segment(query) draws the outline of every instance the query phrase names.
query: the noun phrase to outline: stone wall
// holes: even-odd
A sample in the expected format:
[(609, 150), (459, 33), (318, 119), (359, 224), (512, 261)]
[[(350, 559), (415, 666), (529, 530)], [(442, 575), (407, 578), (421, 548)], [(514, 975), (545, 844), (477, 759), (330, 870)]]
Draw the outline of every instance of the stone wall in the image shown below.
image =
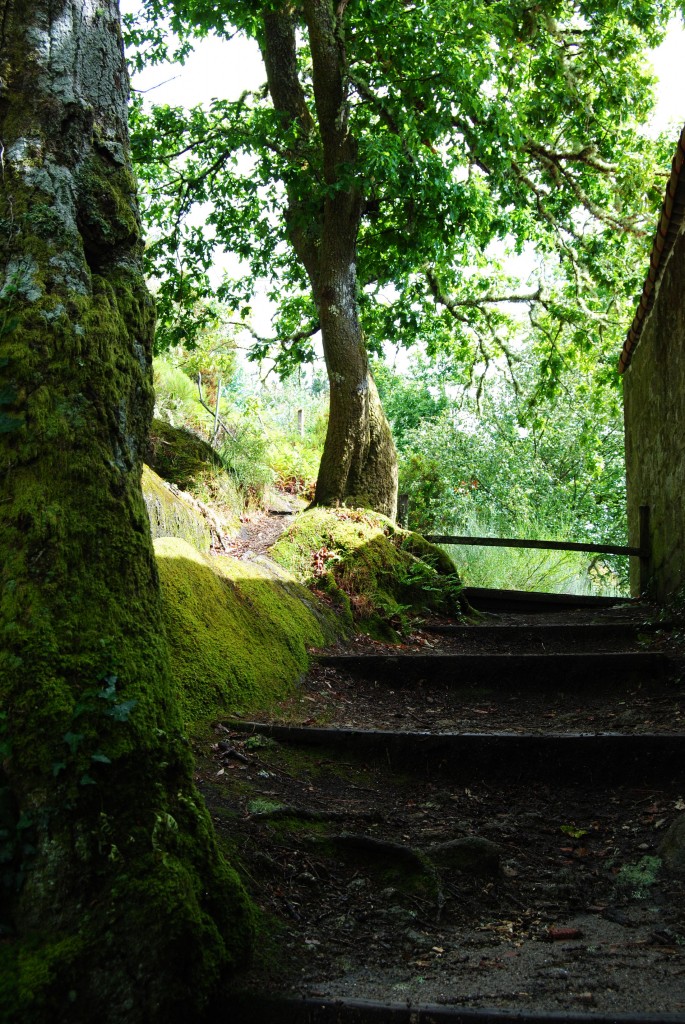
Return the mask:
[[(653, 307), (646, 317), (624, 378), (626, 454), (629, 536), (630, 545), (639, 545), (639, 506), (650, 506), (650, 528), (652, 548), (651, 589), (656, 600), (666, 601), (685, 586), (685, 231), (681, 226), (661, 274)], [(631, 559), (631, 588), (634, 594), (639, 590), (637, 559)]]

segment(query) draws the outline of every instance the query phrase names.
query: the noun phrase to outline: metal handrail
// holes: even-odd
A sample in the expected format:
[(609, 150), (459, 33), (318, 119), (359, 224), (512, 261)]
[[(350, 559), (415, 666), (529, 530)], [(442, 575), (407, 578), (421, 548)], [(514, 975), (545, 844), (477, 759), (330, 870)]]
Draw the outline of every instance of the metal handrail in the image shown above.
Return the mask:
[(636, 547), (621, 545), (603, 545), (591, 543), (538, 540), (530, 540), (515, 538), (501, 538), (441, 535), (424, 535), (426, 540), (435, 544), (444, 544), (524, 548), (567, 551), (579, 551), (642, 557), (642, 551), (641, 547)]
[(434, 544), (502, 547), (567, 551), (579, 551), (606, 554), (622, 555), (640, 558), (640, 575), (639, 582), (641, 595), (646, 592), (651, 574), (651, 549), (649, 520), (650, 506), (639, 506), (639, 546), (615, 545), (605, 545), (590, 543), (541, 540), (531, 540), (516, 538), (505, 538), (457, 536), (438, 534), (425, 534), (425, 539)]

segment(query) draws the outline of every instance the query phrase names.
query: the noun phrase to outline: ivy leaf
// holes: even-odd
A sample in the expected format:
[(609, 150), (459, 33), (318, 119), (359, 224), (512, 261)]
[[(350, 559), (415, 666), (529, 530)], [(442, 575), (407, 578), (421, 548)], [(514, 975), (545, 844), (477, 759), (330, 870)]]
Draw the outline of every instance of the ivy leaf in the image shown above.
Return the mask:
[(76, 734), (72, 732), (68, 732), (64, 734), (63, 739), (68, 746), (72, 755), (76, 753), (80, 745), (84, 738), (84, 734)]
[(106, 711), (107, 716), (118, 722), (124, 722), (128, 720), (133, 709), (137, 705), (137, 700), (133, 699), (116, 704)]
[(111, 764), (111, 759), (104, 754), (100, 751), (97, 751), (91, 755), (91, 761), (98, 763), (107, 764)]

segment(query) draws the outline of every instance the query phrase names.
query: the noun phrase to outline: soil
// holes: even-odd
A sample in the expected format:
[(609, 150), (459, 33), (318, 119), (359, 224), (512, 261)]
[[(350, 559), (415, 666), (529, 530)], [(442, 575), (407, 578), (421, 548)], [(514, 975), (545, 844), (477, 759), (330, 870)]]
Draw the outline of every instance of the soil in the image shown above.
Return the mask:
[[(392, 1003), (549, 1012), (685, 1014), (685, 879), (666, 873), (658, 852), (663, 835), (685, 808), (685, 781), (681, 759), (657, 778), (610, 784), (580, 767), (561, 778), (523, 775), (515, 762), (494, 775), (428, 758), (391, 763), (383, 751), (284, 743), (219, 722), (208, 739), (196, 739), (197, 778), (215, 822), (266, 922), (259, 961), (241, 981), (243, 991), (339, 999), (360, 998)], [(680, 670), (604, 687), (600, 677), (579, 689), (564, 682), (551, 661), (549, 685), (527, 688), (524, 677), (508, 687), (498, 683), (467, 687), (425, 676), (403, 684), (402, 658), (432, 655), (576, 652), (673, 651), (669, 632), (594, 637), (593, 624), (631, 621), (639, 624), (654, 617), (652, 608), (623, 606), (613, 611), (545, 616), (490, 615), (465, 631), (456, 622), (423, 623), (405, 645), (391, 647), (358, 637), (324, 653), (382, 655), (392, 658), (391, 680), (316, 661), (295, 695), (260, 720), (354, 729), (520, 734), (552, 732), (685, 733)], [(564, 636), (559, 623), (582, 627)], [(519, 627), (511, 632), (483, 627)]]
[(292, 516), (303, 507), (302, 501), (296, 497), (278, 493), (274, 495), (273, 507), (265, 509), (258, 509), (241, 516), (241, 528), (237, 535), (232, 537), (223, 536), (221, 544), (216, 546), (213, 552), (217, 555), (226, 554), (248, 561), (264, 556), (282, 533), (292, 521)]

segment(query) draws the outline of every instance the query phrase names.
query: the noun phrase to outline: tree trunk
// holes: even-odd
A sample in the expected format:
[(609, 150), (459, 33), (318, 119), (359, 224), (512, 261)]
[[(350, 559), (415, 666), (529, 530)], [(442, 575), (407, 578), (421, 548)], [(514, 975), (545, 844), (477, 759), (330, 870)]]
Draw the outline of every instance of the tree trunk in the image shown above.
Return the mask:
[(0, 606), (0, 851), (1, 1018), (34, 1023), (53, 1020), (123, 1022), (192, 1019), (228, 966), (242, 958), (251, 940), (251, 910), (236, 877), (219, 856), (210, 821), (194, 788), (187, 742), (182, 735), (161, 621), (158, 579), (140, 485), (142, 455), (152, 411), (151, 350), (154, 311), (142, 277), (140, 228), (126, 127), (128, 83), (121, 45), (117, 0), (0, 0), (0, 133), (2, 160), (0, 187), (0, 563), (3, 567)]
[(287, 218), (290, 241), (308, 275), (319, 314), (330, 389), (329, 422), (314, 500), (318, 505), (360, 504), (395, 518), (397, 499), (397, 456), (389, 427), (369, 368), (367, 351), (359, 322), (356, 292), (356, 251), (363, 201), (354, 176), (358, 148), (349, 128), (349, 104), (346, 90), (343, 28), (344, 2), (336, 10), (332, 0), (305, 0), (303, 7), (311, 46), (316, 120), (312, 119), (298, 75), (295, 26), (289, 4), (264, 14), (264, 56), (270, 93), (276, 110), (298, 128), (300, 141), (306, 161), (317, 127), (326, 188), (316, 210), (310, 198), (306, 206), (301, 196), (310, 196), (311, 185), (289, 188)]
[(348, 504), (371, 508), (395, 518), (397, 503), (397, 457), (390, 430), (368, 364), (368, 357), (357, 313), (355, 268), (358, 219), (350, 208), (359, 205), (356, 196), (344, 193), (327, 203), (320, 257), (321, 275), (317, 298), (330, 391), (330, 411), (327, 432), (313, 504), (322, 505)]

